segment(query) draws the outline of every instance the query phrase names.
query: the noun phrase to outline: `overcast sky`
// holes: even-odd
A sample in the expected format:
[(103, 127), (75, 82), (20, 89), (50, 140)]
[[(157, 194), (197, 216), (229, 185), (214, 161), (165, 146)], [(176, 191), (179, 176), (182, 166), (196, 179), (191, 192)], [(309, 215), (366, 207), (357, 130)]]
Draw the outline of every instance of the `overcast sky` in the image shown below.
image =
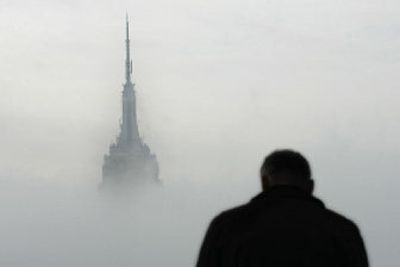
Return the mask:
[[(158, 157), (169, 204), (163, 210), (173, 209), (183, 200), (198, 206), (198, 219), (192, 230), (189, 221), (185, 226), (189, 237), (178, 243), (172, 255), (174, 266), (185, 266), (194, 259), (203, 231), (213, 214), (220, 210), (247, 200), (259, 191), (258, 168), (264, 156), (275, 148), (290, 147), (300, 150), (310, 159), (317, 184), (316, 194), (331, 206), (358, 222), (367, 242), (373, 266), (396, 266), (400, 246), (396, 237), (400, 236), (398, 204), (400, 144), (400, 83), (398, 72), (400, 68), (400, 5), (398, 1), (258, 0), (198, 0), (66, 1), (0, 0), (0, 148), (0, 184), (3, 194), (1, 207), (6, 210), (7, 219), (0, 230), (9, 232), (10, 224), (26, 228), (30, 221), (22, 222), (29, 205), (19, 210), (13, 203), (27, 203), (41, 192), (62, 192), (65, 187), (74, 188), (60, 196), (69, 213), (78, 205), (86, 213), (77, 200), (73, 206), (65, 204), (77, 188), (90, 188), (86, 193), (95, 194), (95, 188), (100, 180), (102, 157), (117, 134), (124, 69), (125, 11), (129, 12), (139, 119), (141, 135)], [(26, 266), (12, 257), (35, 259), (43, 266), (47, 266), (42, 249), (28, 255), (10, 244), (0, 240), (0, 250), (6, 251), (7, 266)], [(18, 235), (20, 228), (12, 228), (16, 236), (9, 235), (10, 240), (26, 241), (26, 237)], [(65, 241), (66, 236), (49, 239), (53, 245)], [(52, 193), (44, 197), (46, 204), (59, 195)], [(184, 206), (180, 215), (184, 218), (191, 208)], [(158, 245), (158, 254), (164, 255), (163, 245)], [(75, 260), (75, 266), (85, 266), (84, 261)], [(69, 228), (69, 223), (59, 225), (60, 229)], [(43, 203), (32, 204), (34, 210)]]

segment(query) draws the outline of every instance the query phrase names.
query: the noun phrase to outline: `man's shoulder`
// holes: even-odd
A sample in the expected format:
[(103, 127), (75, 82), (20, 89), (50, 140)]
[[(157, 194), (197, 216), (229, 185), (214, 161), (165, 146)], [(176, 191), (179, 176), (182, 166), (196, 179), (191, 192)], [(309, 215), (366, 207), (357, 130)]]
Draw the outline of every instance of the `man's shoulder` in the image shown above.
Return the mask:
[(359, 230), (357, 224), (351, 219), (342, 214), (330, 209), (326, 209), (325, 212), (326, 219), (327, 223), (338, 230), (342, 232), (359, 232)]
[(237, 222), (239, 220), (245, 217), (250, 211), (250, 203), (244, 203), (246, 204), (239, 205), (223, 211), (217, 215), (216, 215), (212, 221), (213, 226), (219, 226)]
[[(236, 206), (221, 212), (211, 221), (214, 226), (220, 226), (230, 224), (234, 224), (242, 221), (247, 219), (251, 217), (253, 213), (257, 213), (257, 205), (252, 205), (252, 201), (238, 206)], [(324, 217), (326, 222), (333, 227), (341, 230), (348, 231), (358, 231), (357, 224), (351, 219), (331, 209), (321, 206), (318, 212)]]

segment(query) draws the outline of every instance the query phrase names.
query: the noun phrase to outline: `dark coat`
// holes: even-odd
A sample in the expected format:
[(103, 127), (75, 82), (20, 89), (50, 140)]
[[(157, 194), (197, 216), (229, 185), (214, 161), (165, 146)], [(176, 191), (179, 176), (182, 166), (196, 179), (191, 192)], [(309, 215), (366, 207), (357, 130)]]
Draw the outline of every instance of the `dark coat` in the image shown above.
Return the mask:
[(276, 186), (260, 194), (251, 200), (248, 204), (223, 212), (212, 221), (207, 232), (200, 251), (197, 267), (331, 267), (368, 267), (368, 262), (365, 248), (357, 226), (350, 220), (326, 208), (320, 200), (294, 187), (286, 186)]

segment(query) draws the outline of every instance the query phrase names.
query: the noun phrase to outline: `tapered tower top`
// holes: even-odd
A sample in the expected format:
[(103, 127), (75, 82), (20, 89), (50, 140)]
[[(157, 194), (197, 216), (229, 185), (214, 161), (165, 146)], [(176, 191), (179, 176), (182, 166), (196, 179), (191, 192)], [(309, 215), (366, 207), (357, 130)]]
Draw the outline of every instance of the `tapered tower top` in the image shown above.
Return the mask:
[(117, 185), (125, 186), (131, 184), (137, 186), (146, 184), (150, 182), (158, 182), (159, 167), (156, 155), (151, 152), (149, 147), (144, 143), (139, 134), (136, 109), (136, 99), (133, 81), (131, 77), (132, 73), (132, 62), (130, 52), (129, 21), (126, 14), (126, 37), (125, 80), (122, 92), (122, 121), (120, 125), (120, 132), (115, 143), (110, 146), (109, 151), (104, 157), (104, 161), (102, 169), (103, 180), (102, 187), (112, 188)]
[(125, 73), (126, 83), (128, 84), (132, 83), (131, 79), (132, 69), (132, 61), (130, 57), (130, 48), (129, 29), (129, 21), (128, 14), (126, 14), (126, 52), (125, 69)]

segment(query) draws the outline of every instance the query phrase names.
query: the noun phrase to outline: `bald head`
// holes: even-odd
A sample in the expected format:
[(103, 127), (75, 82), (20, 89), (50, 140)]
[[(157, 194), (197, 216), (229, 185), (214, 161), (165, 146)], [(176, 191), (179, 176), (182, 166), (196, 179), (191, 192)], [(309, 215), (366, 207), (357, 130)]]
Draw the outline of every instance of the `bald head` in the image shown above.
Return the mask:
[(289, 185), (298, 187), (310, 193), (313, 191), (313, 181), (311, 178), (311, 170), (308, 161), (298, 152), (287, 149), (282, 150), (277, 150), (266, 157), (262, 165), (260, 175), (261, 173), (262, 185), (264, 190), (277, 185)]

